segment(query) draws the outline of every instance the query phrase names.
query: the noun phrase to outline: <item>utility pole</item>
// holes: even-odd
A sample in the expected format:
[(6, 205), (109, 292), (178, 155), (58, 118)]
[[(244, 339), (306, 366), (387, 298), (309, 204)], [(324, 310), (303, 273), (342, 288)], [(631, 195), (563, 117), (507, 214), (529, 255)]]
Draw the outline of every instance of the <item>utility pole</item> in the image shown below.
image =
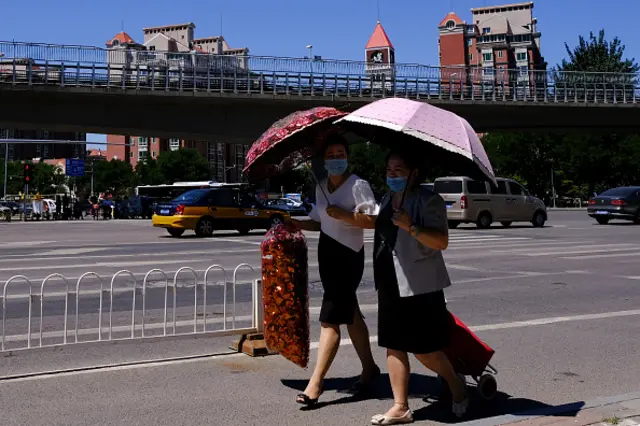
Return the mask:
[(554, 180), (554, 170), (555, 169), (551, 168), (551, 178), (552, 196), (552, 200), (553, 200), (552, 204), (553, 208), (556, 208), (556, 194)]
[(91, 164), (91, 171), (90, 190), (90, 196), (93, 197), (94, 195), (94, 169), (95, 159), (92, 159)]
[(3, 186), (3, 196), (5, 199), (7, 195), (8, 173), (8, 162), (9, 144), (5, 143), (4, 165)]

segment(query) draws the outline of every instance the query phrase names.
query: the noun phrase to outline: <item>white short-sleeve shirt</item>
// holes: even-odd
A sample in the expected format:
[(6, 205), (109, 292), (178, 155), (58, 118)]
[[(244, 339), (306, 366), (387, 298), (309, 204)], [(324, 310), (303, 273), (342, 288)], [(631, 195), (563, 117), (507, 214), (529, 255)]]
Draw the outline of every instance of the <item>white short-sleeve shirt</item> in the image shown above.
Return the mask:
[(311, 219), (321, 224), (321, 230), (330, 237), (356, 252), (360, 251), (364, 245), (364, 232), (362, 228), (352, 226), (341, 220), (335, 219), (327, 215), (326, 210), (329, 205), (334, 205), (348, 211), (372, 215), (377, 215), (379, 209), (372, 190), (368, 182), (352, 174), (343, 184), (332, 193), (328, 191), (326, 179), (320, 182), (316, 189), (316, 203), (309, 215)]

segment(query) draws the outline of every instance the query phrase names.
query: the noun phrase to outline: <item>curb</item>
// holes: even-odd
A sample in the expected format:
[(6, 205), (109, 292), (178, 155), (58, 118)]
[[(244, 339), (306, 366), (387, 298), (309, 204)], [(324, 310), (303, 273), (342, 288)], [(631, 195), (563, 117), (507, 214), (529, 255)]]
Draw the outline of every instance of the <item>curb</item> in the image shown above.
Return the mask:
[[(525, 422), (540, 418), (554, 416), (571, 413), (579, 413), (586, 410), (617, 404), (640, 399), (640, 391), (631, 393), (609, 397), (603, 397), (584, 402), (580, 401), (561, 405), (548, 407), (515, 413), (502, 415), (460, 423), (457, 425), (480, 426), (488, 426), (501, 425)], [(584, 425), (599, 423), (603, 417), (599, 421), (582, 423)], [(574, 419), (570, 419), (571, 423), (577, 424)], [(631, 414), (632, 416), (638, 414)]]
[(586, 212), (588, 208), (584, 207), (566, 208), (559, 208), (547, 207), (547, 211), (554, 212), (570, 212), (568, 211), (575, 212)]

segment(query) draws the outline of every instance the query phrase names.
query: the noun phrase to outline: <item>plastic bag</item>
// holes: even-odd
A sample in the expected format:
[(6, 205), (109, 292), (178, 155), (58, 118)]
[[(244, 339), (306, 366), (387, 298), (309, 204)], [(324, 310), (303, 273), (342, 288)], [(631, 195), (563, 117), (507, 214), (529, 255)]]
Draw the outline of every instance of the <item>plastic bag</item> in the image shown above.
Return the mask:
[(308, 292), (308, 256), (306, 240), (301, 231), (291, 232), (282, 225), (277, 225), (269, 230), (261, 246), (262, 260), (262, 286), (264, 310), (264, 336), (267, 347), (271, 350), (279, 353), (287, 359), (303, 368), (307, 367), (309, 359), (310, 345), (309, 303)]

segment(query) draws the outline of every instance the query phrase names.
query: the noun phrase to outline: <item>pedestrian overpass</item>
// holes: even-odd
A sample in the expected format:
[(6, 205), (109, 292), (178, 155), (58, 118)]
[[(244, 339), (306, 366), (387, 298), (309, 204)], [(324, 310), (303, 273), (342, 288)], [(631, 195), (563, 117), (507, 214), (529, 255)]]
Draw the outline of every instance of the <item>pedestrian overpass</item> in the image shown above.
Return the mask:
[(195, 53), (116, 51), (94, 47), (4, 42), (0, 42), (0, 127), (59, 130), (224, 141), (232, 143), (245, 143), (253, 140), (274, 121), (296, 110), (324, 105), (353, 110), (369, 102), (385, 97), (402, 97), (431, 103), (452, 111), (466, 118), (478, 132), (495, 131), (640, 131), (640, 86), (636, 75), (627, 74), (507, 70), (484, 71), (475, 69), (447, 68), (413, 64), (394, 64), (376, 72), (376, 65), (367, 62), (248, 56), (230, 56)]

